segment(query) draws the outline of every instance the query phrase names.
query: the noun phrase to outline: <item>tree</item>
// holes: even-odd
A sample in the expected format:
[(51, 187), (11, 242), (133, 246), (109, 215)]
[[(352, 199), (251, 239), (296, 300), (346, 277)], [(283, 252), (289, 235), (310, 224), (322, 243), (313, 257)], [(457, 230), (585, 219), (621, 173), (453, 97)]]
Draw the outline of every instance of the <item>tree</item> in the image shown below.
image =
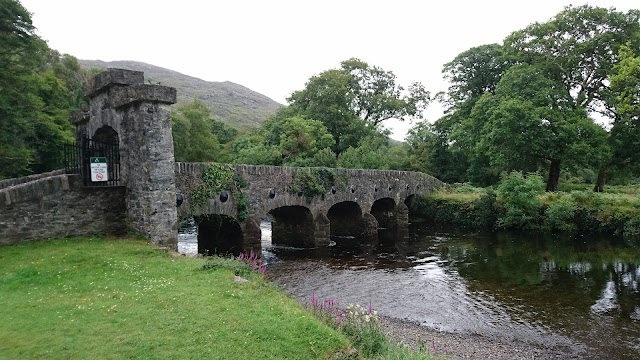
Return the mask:
[(449, 141), (450, 137), (450, 119), (455, 115), (447, 114), (433, 124), (425, 122), (421, 122), (417, 124), (409, 130), (406, 140), (408, 147), (409, 167), (411, 170), (424, 172), (432, 175), (445, 182), (461, 182), (465, 180), (465, 173), (468, 166), (466, 153), (462, 151), (456, 144)]
[(29, 90), (29, 76), (36, 68), (39, 63), (44, 43), (35, 33), (35, 28), (32, 23), (30, 14), (18, 1), (10, 0), (0, 0), (0, 178), (5, 177), (19, 176), (28, 172), (31, 161), (32, 152), (25, 140), (23, 134), (31, 133), (30, 123), (24, 117), (37, 106), (37, 99)]
[[(609, 79), (613, 72), (613, 67), (618, 61), (619, 49), (627, 42), (633, 48), (638, 48), (640, 44), (640, 10), (631, 10), (626, 13), (618, 12), (614, 8), (606, 9), (585, 5), (578, 7), (567, 7), (550, 21), (543, 23), (535, 23), (522, 30), (512, 33), (505, 41), (505, 46), (513, 57), (523, 63), (544, 65), (543, 70), (546, 76), (563, 84), (565, 92), (572, 100), (574, 108), (584, 107), (591, 112), (598, 112), (615, 121), (617, 116), (614, 102), (610, 96)], [(594, 190), (602, 192), (607, 170), (616, 160), (605, 156), (613, 151), (607, 150), (599, 156), (602, 160), (597, 182)]]
[(174, 146), (175, 161), (188, 162), (215, 161), (219, 161), (220, 149), (219, 143), (216, 135), (211, 132), (212, 127), (209, 110), (204, 103), (198, 100), (178, 106), (172, 113), (172, 126)]
[(457, 110), (462, 103), (469, 102), (473, 105), (484, 93), (493, 93), (503, 73), (511, 64), (506, 57), (502, 46), (498, 44), (489, 44), (471, 48), (461, 53), (443, 67), (444, 78), (448, 80), (450, 85), (446, 94), (447, 98), (444, 101), (450, 105), (450, 111), (454, 106)]
[(466, 165), (466, 173), (456, 170), (450, 178), (473, 181), (488, 185), (495, 182), (500, 171), (515, 169), (527, 171), (549, 166), (548, 190), (557, 189), (560, 169), (587, 165), (596, 167), (610, 162), (612, 151), (605, 141), (607, 133), (593, 124), (593, 114), (602, 113), (617, 121), (608, 80), (618, 59), (618, 50), (627, 41), (632, 49), (640, 46), (640, 11), (632, 10), (626, 13), (587, 6), (568, 7), (547, 22), (533, 24), (508, 36), (502, 45), (492, 44), (472, 48), (462, 53), (444, 66), (443, 71), (452, 84), (446, 93), (439, 96), (448, 106), (447, 114), (433, 124), (429, 150), (431, 167), (447, 169), (446, 162)]
[(337, 167), (361, 169), (406, 170), (408, 166), (406, 149), (400, 146), (394, 146), (390, 144), (387, 137), (380, 134), (370, 136), (359, 146), (355, 148), (351, 147), (339, 155), (337, 163)]
[[(611, 101), (617, 115), (611, 130), (610, 141), (613, 152), (610, 163), (619, 167), (624, 167), (631, 164), (637, 168), (640, 163), (638, 156), (640, 152), (640, 55), (636, 55), (628, 45), (620, 48), (620, 60), (614, 67), (615, 74), (611, 77)], [(595, 191), (604, 191), (597, 182)]]
[(365, 62), (354, 57), (341, 63), (341, 70), (350, 75), (349, 94), (351, 101), (350, 107), (355, 113), (360, 118), (366, 123), (377, 128), (383, 121), (394, 118), (402, 120), (406, 118), (420, 117), (430, 101), (429, 94), (420, 83), (415, 82), (410, 85), (406, 93), (404, 88), (396, 83), (396, 77), (391, 71), (387, 71), (375, 66), (370, 66)]
[(420, 117), (429, 100), (429, 95), (419, 83), (413, 83), (406, 92), (404, 88), (396, 84), (394, 73), (373, 67), (358, 59), (350, 59), (341, 63), (341, 68), (328, 70), (310, 78), (304, 89), (294, 92), (288, 99), (290, 111), (307, 119), (314, 119), (323, 123), (336, 141), (332, 149), (337, 156), (349, 147), (358, 147), (362, 139), (376, 131), (380, 131), (382, 122), (391, 118), (402, 119)]
[(12, 0), (0, 0), (0, 178), (20, 176), (35, 172), (42, 172), (61, 168), (63, 157), (63, 143), (73, 140), (73, 129), (68, 120), (70, 112), (76, 109), (84, 103), (83, 91), (86, 77), (75, 58), (69, 55), (61, 55), (56, 51), (49, 49), (44, 41), (37, 36), (29, 13), (19, 2)]
[(626, 13), (617, 12), (614, 8), (606, 9), (585, 5), (577, 7), (568, 7), (546, 23), (535, 23), (522, 30), (514, 32), (505, 39), (505, 46), (511, 56), (520, 62), (539, 65), (547, 77), (563, 84), (565, 92), (573, 101), (574, 107), (582, 107), (598, 112), (598, 105), (612, 108), (603, 97), (603, 92), (608, 86), (608, 79), (612, 73), (613, 66), (617, 63), (619, 48), (629, 41), (636, 47), (640, 44), (640, 10), (631, 10)]
[[(298, 116), (284, 118), (282, 121), (275, 121), (267, 122), (263, 128), (264, 133), (278, 135), (278, 145), (282, 157), (283, 165), (296, 166), (307, 166), (314, 165), (308, 162), (321, 150), (326, 149), (330, 149), (335, 143), (331, 134), (329, 134), (327, 128), (319, 121), (311, 119), (306, 120)], [(274, 131), (275, 128), (279, 129)]]
[(557, 191), (562, 163), (568, 162), (574, 165), (582, 165), (597, 158), (603, 151), (599, 148), (606, 145), (604, 131), (590, 120), (584, 108), (575, 108), (560, 84), (548, 78), (535, 65), (516, 65), (507, 70), (496, 87), (495, 95), (486, 94), (476, 103), (470, 121), (482, 127), (474, 151), (488, 156), (491, 165), (500, 171), (534, 171), (546, 163), (549, 167), (547, 183), (547, 191)]

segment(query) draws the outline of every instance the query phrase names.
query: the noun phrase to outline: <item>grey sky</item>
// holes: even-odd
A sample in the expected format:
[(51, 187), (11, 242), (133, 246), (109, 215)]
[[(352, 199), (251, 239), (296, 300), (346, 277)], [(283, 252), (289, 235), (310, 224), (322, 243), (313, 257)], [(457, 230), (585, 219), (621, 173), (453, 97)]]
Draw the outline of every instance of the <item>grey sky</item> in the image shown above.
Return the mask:
[[(562, 0), (512, 1), (487, 0), (479, 1), (448, 0), (435, 2), (402, 0), (386, 1), (336, 0), (311, 1), (297, 0), (246, 0), (224, 1), (183, 0), (179, 1), (123, 0), (96, 1), (91, 0), (20, 0), (32, 14), (35, 25), (50, 47), (83, 59), (142, 61), (210, 81), (230, 81), (240, 84), (282, 103), (293, 91), (301, 89), (310, 77), (325, 70), (338, 67), (341, 61), (353, 57), (394, 72), (401, 84), (408, 85), (412, 81), (420, 81), (433, 93), (447, 88), (441, 73), (442, 65), (470, 47), (502, 41), (508, 34), (529, 24), (548, 20), (569, 4), (614, 7), (622, 11), (640, 7), (637, 0), (581, 1)], [(394, 130), (394, 138), (402, 139), (410, 124), (391, 122), (386, 125)], [(441, 108), (433, 103), (426, 115), (426, 120), (433, 121), (443, 114)]]

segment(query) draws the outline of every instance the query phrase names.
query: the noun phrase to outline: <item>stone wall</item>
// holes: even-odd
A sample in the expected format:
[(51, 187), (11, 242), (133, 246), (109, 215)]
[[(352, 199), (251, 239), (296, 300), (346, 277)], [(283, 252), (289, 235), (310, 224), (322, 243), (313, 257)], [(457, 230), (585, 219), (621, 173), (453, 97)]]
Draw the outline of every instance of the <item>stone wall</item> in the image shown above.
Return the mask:
[[(285, 206), (302, 206), (310, 209), (315, 218), (320, 213), (326, 214), (331, 206), (340, 202), (351, 201), (360, 205), (363, 213), (369, 213), (375, 201), (386, 198), (393, 200), (396, 205), (402, 203), (409, 195), (429, 193), (442, 186), (442, 182), (427, 174), (417, 172), (355, 169), (329, 169), (335, 174), (335, 192), (329, 191), (325, 194), (312, 199), (290, 193), (289, 187), (297, 173), (313, 171), (309, 168), (303, 168), (257, 165), (231, 165), (235, 172), (243, 177), (248, 183), (248, 187), (242, 191), (250, 197), (250, 217), (261, 219), (271, 210)], [(181, 216), (190, 216), (189, 199), (194, 189), (202, 184), (202, 176), (206, 163), (176, 163), (176, 187), (178, 192), (185, 195), (185, 201), (178, 211)], [(208, 214), (222, 214), (234, 217), (237, 216), (233, 196), (230, 201), (223, 202), (214, 195), (206, 208), (197, 210), (195, 215)]]
[(0, 182), (0, 189), (2, 189), (13, 186), (29, 182), (40, 179), (57, 175), (61, 175), (65, 173), (64, 169), (60, 169), (45, 173), (35, 174), (27, 176), (2, 180)]
[(84, 236), (96, 234), (111, 234), (118, 235), (123, 234), (126, 230), (124, 194), (126, 190), (122, 187), (102, 188), (82, 188), (82, 181), (79, 176), (63, 174), (37, 178), (37, 179), (0, 189), (0, 244), (6, 244), (41, 239), (74, 236)]

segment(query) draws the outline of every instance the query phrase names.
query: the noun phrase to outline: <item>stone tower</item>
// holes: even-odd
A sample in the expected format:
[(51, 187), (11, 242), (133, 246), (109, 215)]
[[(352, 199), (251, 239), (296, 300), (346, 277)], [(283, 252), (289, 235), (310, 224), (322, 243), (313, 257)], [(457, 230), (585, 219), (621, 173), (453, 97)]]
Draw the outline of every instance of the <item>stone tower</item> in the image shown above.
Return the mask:
[(176, 102), (176, 88), (144, 84), (143, 72), (118, 69), (109, 69), (95, 76), (88, 89), (89, 106), (73, 114), (71, 121), (76, 127), (76, 135), (79, 140), (86, 137), (119, 145), (120, 180), (118, 185), (126, 187), (126, 220), (129, 231), (140, 234), (156, 244), (175, 248), (177, 244), (177, 224), (175, 170), (175, 165), (171, 124), (170, 105)]

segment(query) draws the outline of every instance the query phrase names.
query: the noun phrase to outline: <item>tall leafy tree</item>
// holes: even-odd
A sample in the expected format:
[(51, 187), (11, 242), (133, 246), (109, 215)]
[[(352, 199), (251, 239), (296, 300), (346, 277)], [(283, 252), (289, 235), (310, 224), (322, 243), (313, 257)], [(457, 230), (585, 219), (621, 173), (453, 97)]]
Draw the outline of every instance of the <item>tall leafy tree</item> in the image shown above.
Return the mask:
[[(611, 164), (620, 167), (631, 165), (638, 169), (640, 165), (638, 154), (640, 154), (640, 54), (635, 54), (631, 47), (625, 45), (620, 50), (620, 60), (614, 67), (615, 74), (611, 77), (611, 101), (617, 115), (611, 130), (610, 142), (613, 150), (613, 154)], [(603, 191), (597, 182), (595, 191)]]
[(314, 119), (322, 122), (336, 141), (332, 149), (336, 156), (349, 147), (358, 147), (361, 140), (373, 131), (379, 131), (384, 121), (393, 118), (400, 119), (419, 118), (429, 101), (429, 94), (420, 83), (412, 83), (407, 90), (397, 84), (394, 73), (370, 65), (358, 59), (350, 59), (342, 62), (340, 69), (330, 69), (310, 78), (303, 90), (296, 91), (288, 99), (291, 111), (307, 119)]
[(386, 120), (394, 118), (402, 120), (409, 118), (421, 117), (422, 113), (426, 108), (430, 100), (430, 95), (423, 85), (417, 82), (411, 83), (406, 91), (403, 86), (397, 84), (395, 74), (390, 71), (386, 71), (378, 67), (369, 65), (365, 62), (356, 58), (352, 58), (341, 63), (341, 70), (351, 76), (348, 88), (349, 93), (347, 98), (351, 99), (350, 108), (360, 118), (366, 123), (376, 127)]
[(30, 13), (16, 0), (0, 0), (0, 177), (12, 177), (51, 170), (62, 167), (62, 157), (63, 143), (72, 140), (72, 127), (68, 120), (69, 114), (83, 103), (83, 86), (86, 78), (76, 59), (68, 55), (61, 55), (57, 52), (48, 48), (45, 42), (36, 35)]
[(210, 116), (210, 111), (202, 101), (194, 100), (193, 102), (179, 106), (172, 111), (172, 125), (174, 146), (174, 150), (176, 161), (190, 162), (209, 161), (220, 161), (219, 157), (221, 152), (217, 136), (211, 132), (212, 129)]
[(608, 80), (612, 73), (613, 66), (618, 62), (619, 48), (629, 41), (636, 49), (640, 44), (640, 10), (631, 10), (626, 13), (618, 12), (614, 8), (608, 9), (585, 5), (583, 6), (566, 8), (549, 21), (530, 25), (524, 29), (513, 33), (506, 38), (504, 43), (511, 56), (523, 63), (542, 65), (546, 76), (562, 83), (567, 94), (573, 101), (574, 107), (584, 107), (598, 112), (598, 106), (611, 107), (603, 96), (603, 92), (608, 86)]
[(40, 63), (45, 44), (35, 33), (30, 14), (18, 1), (10, 0), (0, 0), (0, 177), (7, 177), (18, 176), (28, 172), (31, 161), (32, 152), (24, 138), (24, 134), (31, 133), (30, 123), (26, 120), (26, 115), (37, 107), (38, 98), (32, 95), (29, 77)]
[(495, 95), (485, 94), (476, 105), (470, 121), (480, 124), (482, 128), (475, 150), (487, 156), (491, 165), (501, 171), (534, 171), (548, 163), (547, 191), (556, 191), (562, 164), (583, 165), (598, 158), (602, 151), (601, 147), (606, 146), (606, 135), (604, 130), (590, 120), (584, 108), (575, 108), (569, 96), (556, 81), (548, 78), (535, 66), (523, 64), (511, 67), (502, 77), (496, 88)]
[(446, 93), (446, 99), (443, 100), (451, 107), (448, 111), (460, 109), (463, 103), (467, 103), (467, 110), (485, 93), (493, 93), (503, 73), (511, 64), (504, 52), (504, 48), (498, 44), (489, 44), (471, 48), (463, 52), (457, 56), (451, 61), (443, 66), (443, 70), (444, 78), (448, 80), (450, 85)]
[[(610, 77), (617, 62), (620, 48), (627, 42), (633, 48), (640, 47), (640, 10), (631, 10), (625, 13), (610, 9), (601, 8), (586, 5), (577, 7), (568, 7), (549, 21), (542, 23), (535, 23), (522, 30), (512, 33), (505, 41), (505, 45), (513, 57), (524, 63), (544, 65), (543, 70), (546, 76), (563, 84), (564, 90), (572, 101), (574, 108), (584, 107), (591, 112), (597, 112), (606, 116), (611, 120), (616, 121), (617, 115), (615, 105), (610, 96)], [(602, 161), (595, 190), (602, 191), (608, 168), (617, 161), (609, 156), (614, 153), (610, 150), (601, 154)]]

